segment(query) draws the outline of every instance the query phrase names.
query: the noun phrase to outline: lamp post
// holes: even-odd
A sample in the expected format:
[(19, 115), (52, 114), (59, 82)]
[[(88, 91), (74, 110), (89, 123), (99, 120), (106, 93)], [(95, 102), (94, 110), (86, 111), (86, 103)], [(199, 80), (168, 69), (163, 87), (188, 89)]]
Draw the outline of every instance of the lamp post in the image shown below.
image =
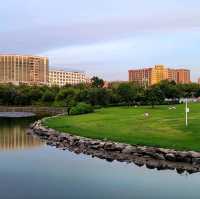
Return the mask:
[(186, 103), (185, 108), (185, 115), (186, 113), (185, 118), (185, 124), (187, 128), (188, 126), (188, 115), (189, 111), (188, 104), (188, 99), (186, 97), (186, 101), (185, 105)]

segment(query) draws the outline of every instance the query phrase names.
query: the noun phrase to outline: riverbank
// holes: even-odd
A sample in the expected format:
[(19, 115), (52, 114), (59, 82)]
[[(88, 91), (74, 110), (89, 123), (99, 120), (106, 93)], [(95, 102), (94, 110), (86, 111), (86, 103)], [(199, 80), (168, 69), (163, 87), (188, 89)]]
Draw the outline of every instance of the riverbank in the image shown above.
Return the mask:
[[(134, 145), (149, 146), (173, 149), (187, 151), (191, 150), (196, 151), (200, 151), (200, 112), (200, 103), (192, 103), (194, 104), (189, 104), (190, 112), (188, 116), (189, 127), (185, 127), (185, 105), (167, 106), (157, 106), (153, 109), (147, 106), (133, 107), (120, 107), (104, 108), (95, 110), (95, 113), (75, 116), (62, 116), (46, 119), (44, 122), (45, 125), (58, 131), (64, 132), (80, 136), (94, 139), (107, 140)], [(144, 115), (148, 112), (148, 116)]]
[(62, 133), (50, 128), (43, 126), (42, 121), (40, 120), (31, 125), (28, 131), (29, 134), (35, 134), (39, 136), (43, 139), (47, 140), (47, 144), (65, 150), (67, 149), (74, 152), (78, 154), (82, 153), (110, 161), (114, 161), (114, 160), (131, 163), (132, 162), (139, 166), (145, 165), (151, 169), (157, 168), (159, 170), (171, 169), (172, 170), (177, 169), (175, 170), (179, 173), (186, 171), (189, 173), (200, 172), (200, 153), (193, 151), (178, 151), (170, 149), (166, 149), (153, 147), (145, 147), (140, 146), (100, 140), (87, 138), (66, 133)]

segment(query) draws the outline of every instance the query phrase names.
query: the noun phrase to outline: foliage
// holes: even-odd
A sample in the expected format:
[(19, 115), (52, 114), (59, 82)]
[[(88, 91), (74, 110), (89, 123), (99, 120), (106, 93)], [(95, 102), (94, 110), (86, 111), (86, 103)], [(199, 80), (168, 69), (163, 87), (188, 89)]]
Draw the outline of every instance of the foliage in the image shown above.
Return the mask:
[(89, 104), (83, 103), (85, 102), (80, 102), (82, 103), (79, 103), (74, 107), (71, 109), (70, 114), (72, 115), (76, 115), (90, 113), (94, 112), (94, 111), (93, 107)]
[(195, 83), (187, 84), (176, 84), (174, 81), (170, 82), (166, 80), (160, 82), (160, 83), (147, 88), (140, 86), (133, 82), (120, 83), (114, 84), (110, 84), (109, 88), (103, 88), (104, 84), (103, 80), (97, 77), (93, 77), (90, 84), (66, 85), (62, 87), (54, 86), (50, 87), (46, 86), (31, 86), (23, 85), (15, 86), (11, 84), (6, 85), (0, 84), (0, 105), (9, 106), (26, 106), (30, 105), (49, 106), (62, 106), (67, 108), (68, 112), (70, 112), (70, 109), (78, 103), (83, 102), (89, 104), (93, 106), (113, 106), (126, 105), (130, 106), (137, 105), (146, 105), (151, 104), (154, 108), (154, 105), (166, 103), (166, 98), (169, 99), (167, 103), (177, 103), (180, 98), (191, 97), (200, 97), (200, 85)]
[(104, 80), (97, 77), (93, 77), (91, 80), (91, 83), (92, 87), (98, 88), (102, 88), (104, 85)]
[(128, 103), (126, 104), (131, 105), (135, 104), (137, 96), (138, 92), (137, 94), (138, 87), (133, 83), (124, 83), (120, 84), (117, 90), (119, 97), (120, 95), (120, 100), (123, 102)]
[(164, 102), (164, 95), (162, 91), (159, 87), (155, 86), (151, 86), (153, 87), (148, 88), (146, 92), (146, 97), (147, 103), (148, 103), (154, 107), (154, 105), (159, 104), (163, 104)]
[(44, 102), (53, 102), (55, 99), (55, 93), (49, 90), (46, 90), (43, 95), (41, 100)]

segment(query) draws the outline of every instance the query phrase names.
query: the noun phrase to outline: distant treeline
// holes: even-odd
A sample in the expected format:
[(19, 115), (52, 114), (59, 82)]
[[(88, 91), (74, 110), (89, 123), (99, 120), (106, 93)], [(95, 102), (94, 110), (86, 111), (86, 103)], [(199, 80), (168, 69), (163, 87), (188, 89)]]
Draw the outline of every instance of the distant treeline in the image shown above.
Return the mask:
[(167, 103), (176, 103), (180, 98), (191, 97), (200, 97), (200, 85), (195, 83), (187, 84), (176, 84), (175, 82), (163, 81), (158, 84), (145, 88), (133, 82), (127, 83), (116, 83), (110, 84), (109, 88), (103, 88), (104, 84), (103, 80), (97, 77), (93, 77), (90, 85), (82, 84), (71, 86), (73, 85), (68, 85), (61, 87), (54, 86), (50, 87), (46, 86), (29, 86), (25, 85), (15, 86), (10, 84), (8, 85), (0, 85), (0, 105), (4, 105), (23, 106), (27, 105), (50, 106), (59, 106), (70, 107), (74, 106), (80, 102), (83, 102), (97, 107), (102, 106), (133, 105), (151, 105), (162, 104), (166, 103), (166, 98), (171, 100)]

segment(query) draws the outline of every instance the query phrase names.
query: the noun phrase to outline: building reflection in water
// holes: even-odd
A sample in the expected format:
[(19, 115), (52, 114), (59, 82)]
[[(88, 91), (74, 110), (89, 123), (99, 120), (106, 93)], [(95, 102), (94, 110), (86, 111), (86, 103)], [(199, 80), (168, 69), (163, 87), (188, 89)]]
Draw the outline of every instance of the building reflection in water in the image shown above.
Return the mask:
[(0, 151), (17, 150), (21, 150), (29, 148), (35, 148), (39, 146), (43, 145), (43, 144), (39, 138), (31, 136), (28, 136), (26, 133), (26, 129), (28, 125), (32, 122), (30, 118), (28, 119), (0, 119)]

